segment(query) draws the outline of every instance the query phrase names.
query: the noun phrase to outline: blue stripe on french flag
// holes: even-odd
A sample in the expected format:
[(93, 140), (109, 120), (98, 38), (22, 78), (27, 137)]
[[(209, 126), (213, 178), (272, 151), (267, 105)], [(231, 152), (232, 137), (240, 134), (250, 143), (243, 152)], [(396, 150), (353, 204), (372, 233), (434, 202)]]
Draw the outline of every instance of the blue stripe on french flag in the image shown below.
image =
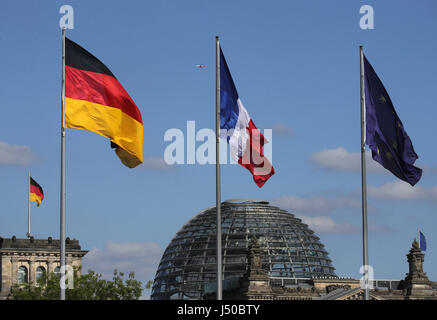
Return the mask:
[(275, 172), (269, 160), (263, 154), (263, 146), (267, 141), (258, 129), (257, 129), (243, 105), (240, 99), (221, 48), (220, 49), (220, 118), (221, 136), (227, 139), (230, 146), (230, 153), (233, 160), (237, 162), (251, 172), (254, 180), (258, 187), (262, 187)]

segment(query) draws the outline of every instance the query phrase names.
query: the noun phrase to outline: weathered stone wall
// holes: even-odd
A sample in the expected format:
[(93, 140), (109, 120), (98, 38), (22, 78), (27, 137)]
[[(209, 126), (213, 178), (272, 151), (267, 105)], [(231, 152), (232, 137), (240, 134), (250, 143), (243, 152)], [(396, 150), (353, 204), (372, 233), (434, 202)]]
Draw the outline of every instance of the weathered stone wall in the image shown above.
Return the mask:
[[(60, 266), (59, 240), (46, 239), (17, 239), (14, 237), (10, 239), (0, 238), (0, 299), (6, 299), (10, 292), (12, 286), (18, 282), (18, 270), (22, 265), (27, 269), (28, 275), (27, 279), (31, 283), (36, 283), (36, 273), (38, 267), (43, 267), (46, 273), (50, 274), (54, 272), (55, 268)], [(82, 263), (82, 258), (88, 251), (81, 250), (78, 240), (71, 240), (67, 239), (66, 244), (66, 264), (75, 267), (80, 267)]]

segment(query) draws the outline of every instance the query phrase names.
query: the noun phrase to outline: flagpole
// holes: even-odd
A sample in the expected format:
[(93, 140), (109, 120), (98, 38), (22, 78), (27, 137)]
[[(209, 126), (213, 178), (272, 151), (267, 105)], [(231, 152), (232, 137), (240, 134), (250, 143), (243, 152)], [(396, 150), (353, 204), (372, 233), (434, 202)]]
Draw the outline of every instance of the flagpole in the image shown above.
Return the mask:
[(30, 204), (30, 192), (31, 194), (30, 185), (30, 170), (28, 173), (28, 228), (27, 237), (30, 238), (31, 236), (31, 224), (30, 209), (31, 211)]
[(219, 38), (220, 37), (216, 36), (216, 209), (217, 215), (216, 226), (217, 266), (217, 291), (216, 296), (217, 300), (222, 300), (222, 262), (221, 219), (221, 191), (220, 168), (220, 158), (219, 154), (220, 138), (220, 49)]
[(364, 294), (363, 300), (369, 300), (369, 292), (368, 287), (369, 283), (368, 264), (368, 238), (367, 215), (367, 199), (366, 176), (365, 146), (366, 132), (366, 122), (365, 103), (364, 80), (364, 63), (363, 48), (364, 47), (360, 46), (360, 74), (361, 116), (361, 166), (362, 188), (362, 221), (363, 243), (363, 273), (365, 283)]
[(61, 97), (61, 170), (60, 203), (60, 277), (60, 300), (65, 300), (65, 26), (62, 29), (62, 74)]

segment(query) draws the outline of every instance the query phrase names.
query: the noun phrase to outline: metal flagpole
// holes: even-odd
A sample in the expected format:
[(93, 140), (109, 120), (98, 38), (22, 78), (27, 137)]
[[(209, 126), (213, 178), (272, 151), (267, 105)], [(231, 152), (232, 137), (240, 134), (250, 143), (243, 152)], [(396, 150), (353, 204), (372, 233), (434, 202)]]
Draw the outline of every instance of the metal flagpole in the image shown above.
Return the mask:
[(61, 170), (60, 203), (60, 277), (60, 300), (65, 300), (65, 26), (62, 29), (62, 71), (61, 106)]
[(30, 187), (30, 170), (28, 173), (28, 228), (27, 237), (30, 238), (31, 236), (31, 226), (30, 209), (31, 211), (30, 204), (30, 196), (31, 192)]
[(361, 105), (361, 165), (362, 187), (362, 220), (363, 242), (363, 269), (365, 285), (364, 292), (364, 300), (369, 300), (369, 293), (368, 286), (369, 282), (368, 265), (368, 241), (367, 218), (367, 202), (366, 179), (366, 165), (365, 156), (366, 122), (365, 104), (364, 81), (364, 65), (363, 48), (364, 47), (360, 46), (360, 83)]
[(216, 210), (217, 214), (216, 229), (217, 257), (217, 291), (216, 296), (217, 300), (222, 300), (222, 261), (221, 220), (221, 192), (220, 169), (220, 158), (219, 154), (220, 138), (220, 49), (219, 38), (220, 37), (216, 36)]

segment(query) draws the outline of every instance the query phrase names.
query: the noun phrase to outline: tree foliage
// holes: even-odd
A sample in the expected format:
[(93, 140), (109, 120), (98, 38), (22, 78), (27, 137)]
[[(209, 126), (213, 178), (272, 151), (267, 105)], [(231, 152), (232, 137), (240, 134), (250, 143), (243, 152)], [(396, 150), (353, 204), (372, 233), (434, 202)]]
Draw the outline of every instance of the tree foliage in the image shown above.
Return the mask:
[[(66, 300), (136, 300), (140, 298), (143, 290), (141, 282), (135, 279), (135, 275), (133, 272), (129, 273), (127, 279), (124, 279), (124, 273), (114, 270), (113, 276), (112, 280), (106, 280), (102, 278), (102, 274), (89, 270), (87, 274), (80, 275), (80, 269), (74, 269), (73, 274), (73, 289), (66, 289)], [(53, 273), (48, 276), (44, 275), (35, 283), (18, 284), (14, 285), (11, 292), (11, 299), (20, 300), (58, 300), (60, 295), (59, 275)]]

